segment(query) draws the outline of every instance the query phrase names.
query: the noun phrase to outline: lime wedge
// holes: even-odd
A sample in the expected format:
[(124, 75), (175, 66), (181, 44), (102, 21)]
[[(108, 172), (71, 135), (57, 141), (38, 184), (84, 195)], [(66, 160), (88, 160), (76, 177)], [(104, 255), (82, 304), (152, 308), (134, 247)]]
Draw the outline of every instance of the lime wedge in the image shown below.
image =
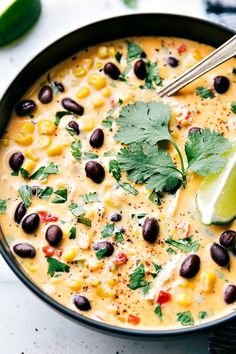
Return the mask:
[(236, 141), (234, 141), (231, 149), (229, 153), (226, 153), (229, 157), (228, 161), (224, 169), (220, 173), (206, 177), (202, 183), (199, 191), (196, 197), (196, 203), (200, 214), (201, 220), (204, 224), (226, 224), (232, 221), (236, 218)]
[(0, 47), (5, 45), (23, 35), (26, 31), (30, 29), (37, 20), (40, 14), (41, 10), (41, 5), (40, 0), (0, 0)]

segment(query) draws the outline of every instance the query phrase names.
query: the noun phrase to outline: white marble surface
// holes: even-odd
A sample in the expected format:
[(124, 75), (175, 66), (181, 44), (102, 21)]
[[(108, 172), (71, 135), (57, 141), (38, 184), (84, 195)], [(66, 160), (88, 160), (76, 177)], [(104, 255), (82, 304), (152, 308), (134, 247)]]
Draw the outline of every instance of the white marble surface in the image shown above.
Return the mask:
[[(151, 353), (168, 354), (207, 353), (207, 335), (197, 336), (186, 340), (147, 343), (121, 339), (105, 336), (83, 328), (65, 319), (51, 310), (31, 293), (15, 276), (0, 257), (0, 354), (86, 354), (90, 353), (97, 354), (147, 354)], [(62, 35), (89, 22), (103, 18), (133, 12), (124, 6), (120, 0), (42, 0), (43, 6), (43, 13), (38, 23), (29, 34), (15, 44), (0, 50), (0, 97), (4, 90), (17, 73), (37, 52)], [(139, 0), (138, 12), (171, 12), (203, 17), (204, 13), (200, 0)]]

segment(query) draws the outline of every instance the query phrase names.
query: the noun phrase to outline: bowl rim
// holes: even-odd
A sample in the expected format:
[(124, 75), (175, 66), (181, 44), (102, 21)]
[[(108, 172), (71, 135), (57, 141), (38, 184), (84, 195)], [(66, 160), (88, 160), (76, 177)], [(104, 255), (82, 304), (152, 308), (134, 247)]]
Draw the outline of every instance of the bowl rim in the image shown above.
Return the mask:
[[(136, 329), (125, 327), (120, 327), (105, 323), (92, 319), (72, 310), (56, 301), (39, 287), (25, 272), (11, 252), (10, 247), (5, 238), (0, 227), (0, 253), (8, 265), (18, 278), (39, 298), (45, 303), (57, 312), (79, 324), (102, 333), (127, 338), (139, 340), (153, 340), (171, 337), (181, 337), (208, 331), (219, 326), (227, 323), (236, 318), (236, 312), (226, 314), (222, 317), (217, 318), (211, 321), (193, 326), (157, 330), (153, 329)], [(110, 23), (115, 20), (126, 18), (127, 19), (132, 17), (141, 18), (144, 16), (162, 16), (162, 17), (183, 19), (201, 25), (205, 24), (212, 27), (217, 28), (230, 35), (235, 33), (235, 31), (221, 24), (217, 24), (208, 20), (184, 15), (161, 13), (138, 13), (136, 14), (129, 14), (117, 16), (93, 22), (78, 28), (57, 39), (47, 46), (25, 64), (8, 86), (1, 98), (0, 103), (0, 110), (8, 94), (11, 90), (16, 80), (23, 74), (25, 69), (42, 56), (48, 51), (63, 40), (66, 40), (78, 32), (84, 29), (93, 29), (94, 26), (103, 23), (103, 24)]]

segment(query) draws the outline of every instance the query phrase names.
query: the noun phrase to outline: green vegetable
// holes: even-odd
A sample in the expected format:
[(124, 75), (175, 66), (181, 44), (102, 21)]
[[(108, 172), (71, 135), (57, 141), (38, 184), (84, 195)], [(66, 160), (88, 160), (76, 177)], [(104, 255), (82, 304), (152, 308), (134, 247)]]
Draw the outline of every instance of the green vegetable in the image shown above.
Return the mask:
[(125, 5), (130, 8), (136, 8), (138, 3), (138, 0), (122, 0), (124, 4)]
[(236, 75), (236, 68), (233, 68), (232, 71), (233, 74)]
[(116, 154), (112, 151), (107, 151), (105, 152), (104, 153), (104, 157), (110, 157), (115, 155)]
[(147, 283), (144, 279), (145, 275), (145, 269), (143, 264), (140, 265), (140, 266), (136, 268), (134, 272), (130, 274), (130, 281), (129, 288), (133, 290), (135, 290), (138, 288), (140, 288), (146, 286), (146, 282)]
[(147, 214), (148, 213), (140, 213), (136, 214), (131, 214), (131, 217), (134, 218), (140, 219), (144, 218)]
[(18, 176), (19, 175), (19, 171), (13, 171), (11, 174), (11, 176)]
[(173, 249), (174, 248), (168, 247), (166, 251), (167, 251), (168, 254), (173, 255), (177, 254), (177, 252)]
[(65, 128), (68, 133), (72, 136), (73, 136), (77, 135), (75, 131), (73, 131), (75, 130), (69, 127), (67, 127)]
[(156, 272), (155, 273), (151, 273), (152, 277), (155, 278), (156, 278), (156, 277), (162, 268), (161, 266), (153, 262), (152, 263), (154, 267)]
[(0, 199), (0, 214), (5, 214), (6, 212), (7, 207), (6, 202), (6, 200), (4, 200)]
[(51, 174), (59, 174), (58, 166), (53, 163), (55, 162), (51, 162), (47, 167), (43, 166), (40, 167), (30, 178), (30, 179), (35, 180), (40, 179), (38, 180), (42, 180), (46, 178)]
[(102, 237), (108, 237), (112, 236), (113, 233), (115, 229), (115, 225), (113, 224), (106, 224), (102, 232)]
[(162, 196), (160, 192), (155, 192), (155, 189), (149, 196), (148, 198), (155, 204), (159, 206), (160, 204), (161, 206), (161, 200), (163, 196)]
[(116, 59), (119, 64), (120, 62), (122, 57), (122, 53), (121, 53), (118, 51), (115, 55), (115, 59)]
[(109, 117), (105, 118), (102, 122), (102, 126), (105, 128), (109, 128), (111, 130), (114, 120), (112, 117)]
[(197, 251), (200, 245), (198, 241), (193, 241), (193, 238), (191, 237), (185, 238), (181, 240), (173, 240), (171, 237), (167, 239), (166, 238), (165, 242), (170, 245), (174, 247), (189, 253)]
[(97, 159), (99, 156), (97, 154), (89, 152), (84, 152), (84, 159), (86, 160), (90, 160)]
[(61, 118), (65, 116), (66, 115), (72, 115), (74, 114), (68, 111), (60, 111), (58, 112), (57, 112), (55, 116), (55, 120), (54, 124), (57, 126), (59, 125)]
[(150, 290), (151, 286), (151, 282), (146, 282), (146, 284), (143, 288), (143, 293), (144, 295), (148, 294), (148, 293)]
[(53, 189), (52, 187), (48, 187), (48, 185), (45, 189), (39, 188), (37, 190), (37, 196), (41, 199), (48, 200), (49, 198), (53, 193)]
[(67, 189), (61, 189), (56, 191), (53, 193), (57, 195), (56, 196), (52, 201), (52, 203), (61, 204), (66, 202), (67, 201), (67, 197), (68, 193)]
[(119, 181), (121, 177), (121, 170), (119, 164), (116, 160), (110, 160), (109, 163), (109, 173), (111, 173), (116, 180)]
[(82, 156), (81, 148), (81, 144), (80, 140), (78, 140), (73, 142), (72, 141), (71, 148), (71, 152), (73, 157), (78, 160), (81, 160)]
[(99, 260), (105, 257), (107, 252), (107, 249), (105, 248), (100, 248), (99, 250), (95, 252), (97, 259)]
[(132, 68), (131, 64), (128, 64), (128, 65), (124, 71), (124, 72), (120, 74), (118, 79), (123, 82), (126, 82), (127, 78), (126, 77), (131, 70)]
[(136, 43), (128, 42), (127, 55), (127, 62), (130, 62), (136, 59), (140, 58), (143, 51), (143, 50), (140, 46), (140, 45)]
[(194, 321), (192, 315), (190, 311), (185, 311), (187, 312), (181, 312), (177, 313), (177, 320), (179, 323), (180, 321), (183, 326), (194, 325)]
[(119, 186), (127, 192), (133, 195), (137, 195), (139, 193), (137, 189), (136, 189), (128, 183), (126, 182), (119, 182)]
[(212, 90), (202, 87), (198, 87), (196, 90), (197, 96), (198, 94), (201, 98), (205, 99), (209, 98), (211, 99), (215, 97), (214, 92)]
[(75, 239), (76, 237), (76, 227), (72, 226), (74, 227), (71, 227), (70, 232), (69, 230), (70, 234), (69, 239)]
[(158, 68), (157, 63), (148, 61), (146, 64), (147, 70), (147, 76), (146, 76), (144, 85), (140, 86), (141, 88), (146, 89), (154, 89), (158, 86), (162, 86), (162, 80), (158, 73)]
[(49, 274), (52, 278), (56, 272), (66, 272), (68, 273), (70, 269), (70, 267), (64, 263), (61, 262), (54, 258), (48, 257), (47, 259), (48, 265), (48, 269), (47, 274)]
[(158, 304), (157, 305), (154, 311), (157, 316), (158, 317), (161, 322), (163, 318), (161, 306), (162, 305)]
[(84, 215), (80, 215), (77, 220), (77, 222), (85, 225), (89, 227), (91, 227), (92, 224), (90, 219), (86, 218)]
[(20, 170), (19, 170), (22, 176), (25, 180), (29, 179), (29, 172), (23, 168), (21, 166)]
[(32, 191), (31, 187), (27, 185), (24, 185), (19, 188), (19, 195), (21, 196), (22, 200), (26, 207), (29, 207), (31, 203)]
[(122, 231), (119, 231), (115, 232), (115, 241), (118, 243), (122, 243), (123, 241), (123, 235)]
[(91, 192), (89, 193), (84, 195), (83, 197), (84, 203), (87, 203), (85, 204), (90, 203), (99, 202), (98, 196), (96, 192)]
[(198, 316), (199, 319), (206, 319), (204, 318), (208, 317), (208, 313), (205, 311), (199, 311)]
[(231, 110), (235, 115), (236, 113), (236, 102), (232, 102), (231, 105)]
[(83, 214), (84, 214), (85, 211), (84, 210), (83, 206), (77, 204), (77, 203), (73, 203), (69, 205), (69, 209), (74, 216), (78, 217)]

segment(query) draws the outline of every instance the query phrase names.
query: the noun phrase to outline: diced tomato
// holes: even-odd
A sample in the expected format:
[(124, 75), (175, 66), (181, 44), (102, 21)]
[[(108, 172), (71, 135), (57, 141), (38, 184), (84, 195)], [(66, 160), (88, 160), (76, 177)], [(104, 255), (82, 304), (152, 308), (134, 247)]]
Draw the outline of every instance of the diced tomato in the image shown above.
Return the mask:
[(160, 304), (161, 305), (170, 301), (171, 299), (171, 294), (167, 292), (161, 290), (159, 293), (158, 298), (156, 302)]
[(55, 248), (51, 247), (53, 246), (47, 245), (42, 248), (42, 249), (46, 257), (50, 257), (54, 255), (55, 251)]
[(117, 257), (112, 258), (114, 259), (112, 260), (115, 265), (120, 265), (125, 263), (128, 259), (127, 255), (123, 252), (119, 252), (116, 256)]
[(42, 222), (48, 223), (49, 222), (58, 221), (58, 217), (51, 214), (46, 211), (39, 211), (38, 213)]
[(128, 321), (130, 324), (137, 325), (140, 323), (140, 318), (137, 316), (135, 316), (131, 314), (129, 314), (128, 319)]
[(187, 45), (185, 44), (183, 44), (177, 49), (179, 54), (181, 54), (187, 51)]

